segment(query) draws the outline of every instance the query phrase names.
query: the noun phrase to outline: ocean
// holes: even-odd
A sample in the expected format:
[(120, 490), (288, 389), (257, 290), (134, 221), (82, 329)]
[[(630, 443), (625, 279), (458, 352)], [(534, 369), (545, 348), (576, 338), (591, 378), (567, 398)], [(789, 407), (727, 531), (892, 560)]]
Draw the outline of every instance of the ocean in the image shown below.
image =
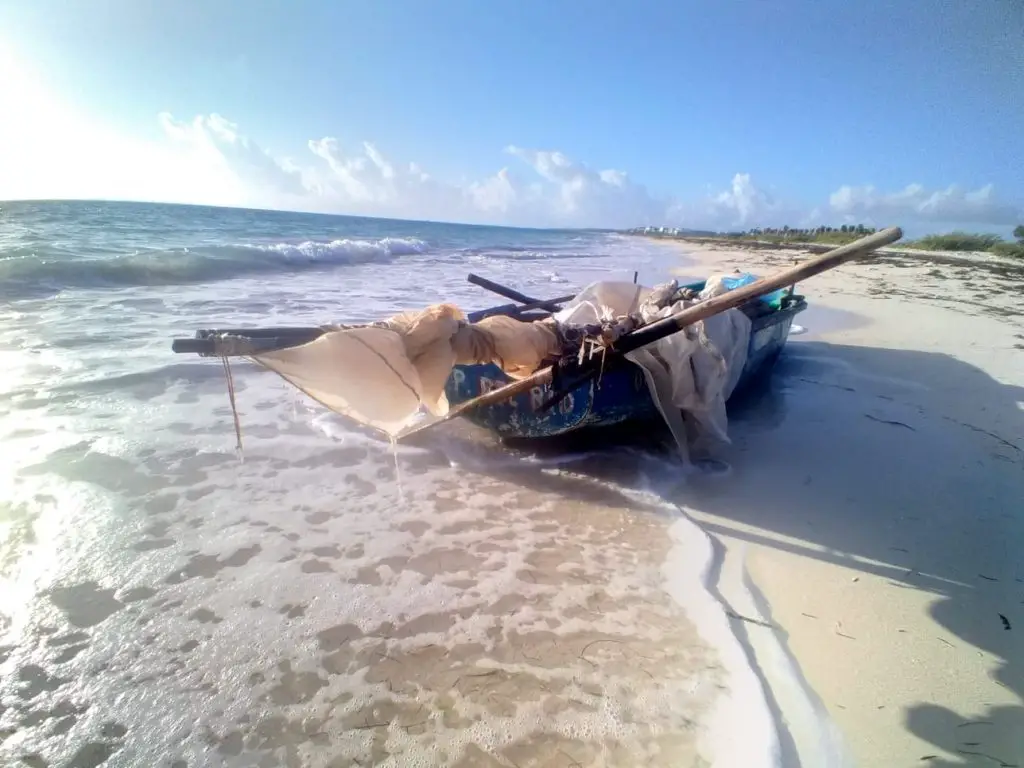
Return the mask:
[[(558, 456), (511, 451), (463, 423), (447, 425), (422, 446), (392, 449), (253, 365), (233, 365), (243, 444), (239, 455), (222, 367), (218, 361), (171, 353), (171, 340), (201, 328), (367, 322), (443, 300), (470, 310), (507, 302), (465, 281), (471, 271), (539, 297), (561, 296), (600, 278), (661, 282), (684, 262), (677, 247), (601, 231), (546, 231), (200, 207), (98, 202), (7, 202), (0, 212), (0, 763), (6, 765), (96, 767), (450, 765), (467, 766), (685, 766), (710, 764), (743, 676), (693, 609), (707, 599), (702, 582), (709, 543), (670, 498), (678, 479), (670, 460), (638, 450), (604, 449)], [(749, 722), (753, 692), (745, 695), (751, 765), (770, 764), (774, 749)]]

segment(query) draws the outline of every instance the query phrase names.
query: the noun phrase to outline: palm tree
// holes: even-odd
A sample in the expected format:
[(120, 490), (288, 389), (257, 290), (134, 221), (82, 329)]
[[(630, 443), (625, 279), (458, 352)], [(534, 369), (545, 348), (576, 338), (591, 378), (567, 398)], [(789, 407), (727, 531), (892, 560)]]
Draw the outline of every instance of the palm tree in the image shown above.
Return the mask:
[(1017, 240), (1024, 241), (1024, 225), (1017, 225), (1013, 231), (1013, 235)]

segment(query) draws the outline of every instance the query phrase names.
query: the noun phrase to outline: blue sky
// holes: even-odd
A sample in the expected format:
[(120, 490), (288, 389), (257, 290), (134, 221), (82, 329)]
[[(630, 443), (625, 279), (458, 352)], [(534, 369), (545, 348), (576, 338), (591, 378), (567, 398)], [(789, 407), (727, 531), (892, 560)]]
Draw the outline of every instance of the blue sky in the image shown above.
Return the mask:
[(0, 8), (0, 93), (18, 124), (0, 131), (0, 197), (120, 197), (538, 225), (622, 226), (647, 223), (721, 227), (861, 221), (935, 230), (959, 226), (1005, 232), (1024, 210), (1024, 4), (1016, 0), (853, 3), (836, 0), (657, 2), (478, 0), (347, 2), (98, 0), (88, 3), (6, 0)]

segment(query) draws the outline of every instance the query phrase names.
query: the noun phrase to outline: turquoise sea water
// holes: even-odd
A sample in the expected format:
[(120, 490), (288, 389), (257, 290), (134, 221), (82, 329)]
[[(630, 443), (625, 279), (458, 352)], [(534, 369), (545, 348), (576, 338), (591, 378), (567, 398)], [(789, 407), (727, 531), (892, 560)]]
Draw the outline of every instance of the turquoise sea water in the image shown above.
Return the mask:
[(552, 277), (557, 264), (585, 259), (600, 260), (640, 251), (635, 242), (597, 232), (518, 229), (234, 209), (105, 202), (16, 202), (3, 204), (0, 234), (0, 299), (13, 300), (70, 290), (193, 285), (246, 277), (283, 280), (305, 276), (341, 275), (358, 266), (388, 267), (396, 276), (428, 265), (436, 271), (446, 265), (516, 264), (537, 266), (541, 280)]

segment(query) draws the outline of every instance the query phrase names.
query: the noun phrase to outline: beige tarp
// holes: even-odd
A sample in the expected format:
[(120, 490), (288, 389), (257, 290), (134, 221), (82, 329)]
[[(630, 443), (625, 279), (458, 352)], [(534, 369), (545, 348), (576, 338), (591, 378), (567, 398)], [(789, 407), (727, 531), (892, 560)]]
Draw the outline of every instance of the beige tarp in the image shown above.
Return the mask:
[[(332, 331), (304, 345), (258, 355), (255, 359), (328, 408), (391, 435), (397, 435), (424, 403), (429, 409), (431, 397), (426, 395), (418, 372), (406, 355), (401, 337), (393, 331), (372, 327)], [(439, 408), (439, 397), (434, 396), (435, 408)]]
[(414, 422), (422, 404), (433, 416), (443, 416), (449, 408), (443, 388), (455, 364), (496, 362), (510, 377), (524, 377), (534, 372), (546, 357), (559, 354), (558, 339), (550, 323), (526, 323), (504, 316), (489, 317), (475, 324), (467, 324), (463, 313), (452, 304), (439, 304), (418, 312), (402, 313), (377, 326), (333, 330), (304, 345), (258, 355), (254, 359), (327, 407), (395, 437)]

